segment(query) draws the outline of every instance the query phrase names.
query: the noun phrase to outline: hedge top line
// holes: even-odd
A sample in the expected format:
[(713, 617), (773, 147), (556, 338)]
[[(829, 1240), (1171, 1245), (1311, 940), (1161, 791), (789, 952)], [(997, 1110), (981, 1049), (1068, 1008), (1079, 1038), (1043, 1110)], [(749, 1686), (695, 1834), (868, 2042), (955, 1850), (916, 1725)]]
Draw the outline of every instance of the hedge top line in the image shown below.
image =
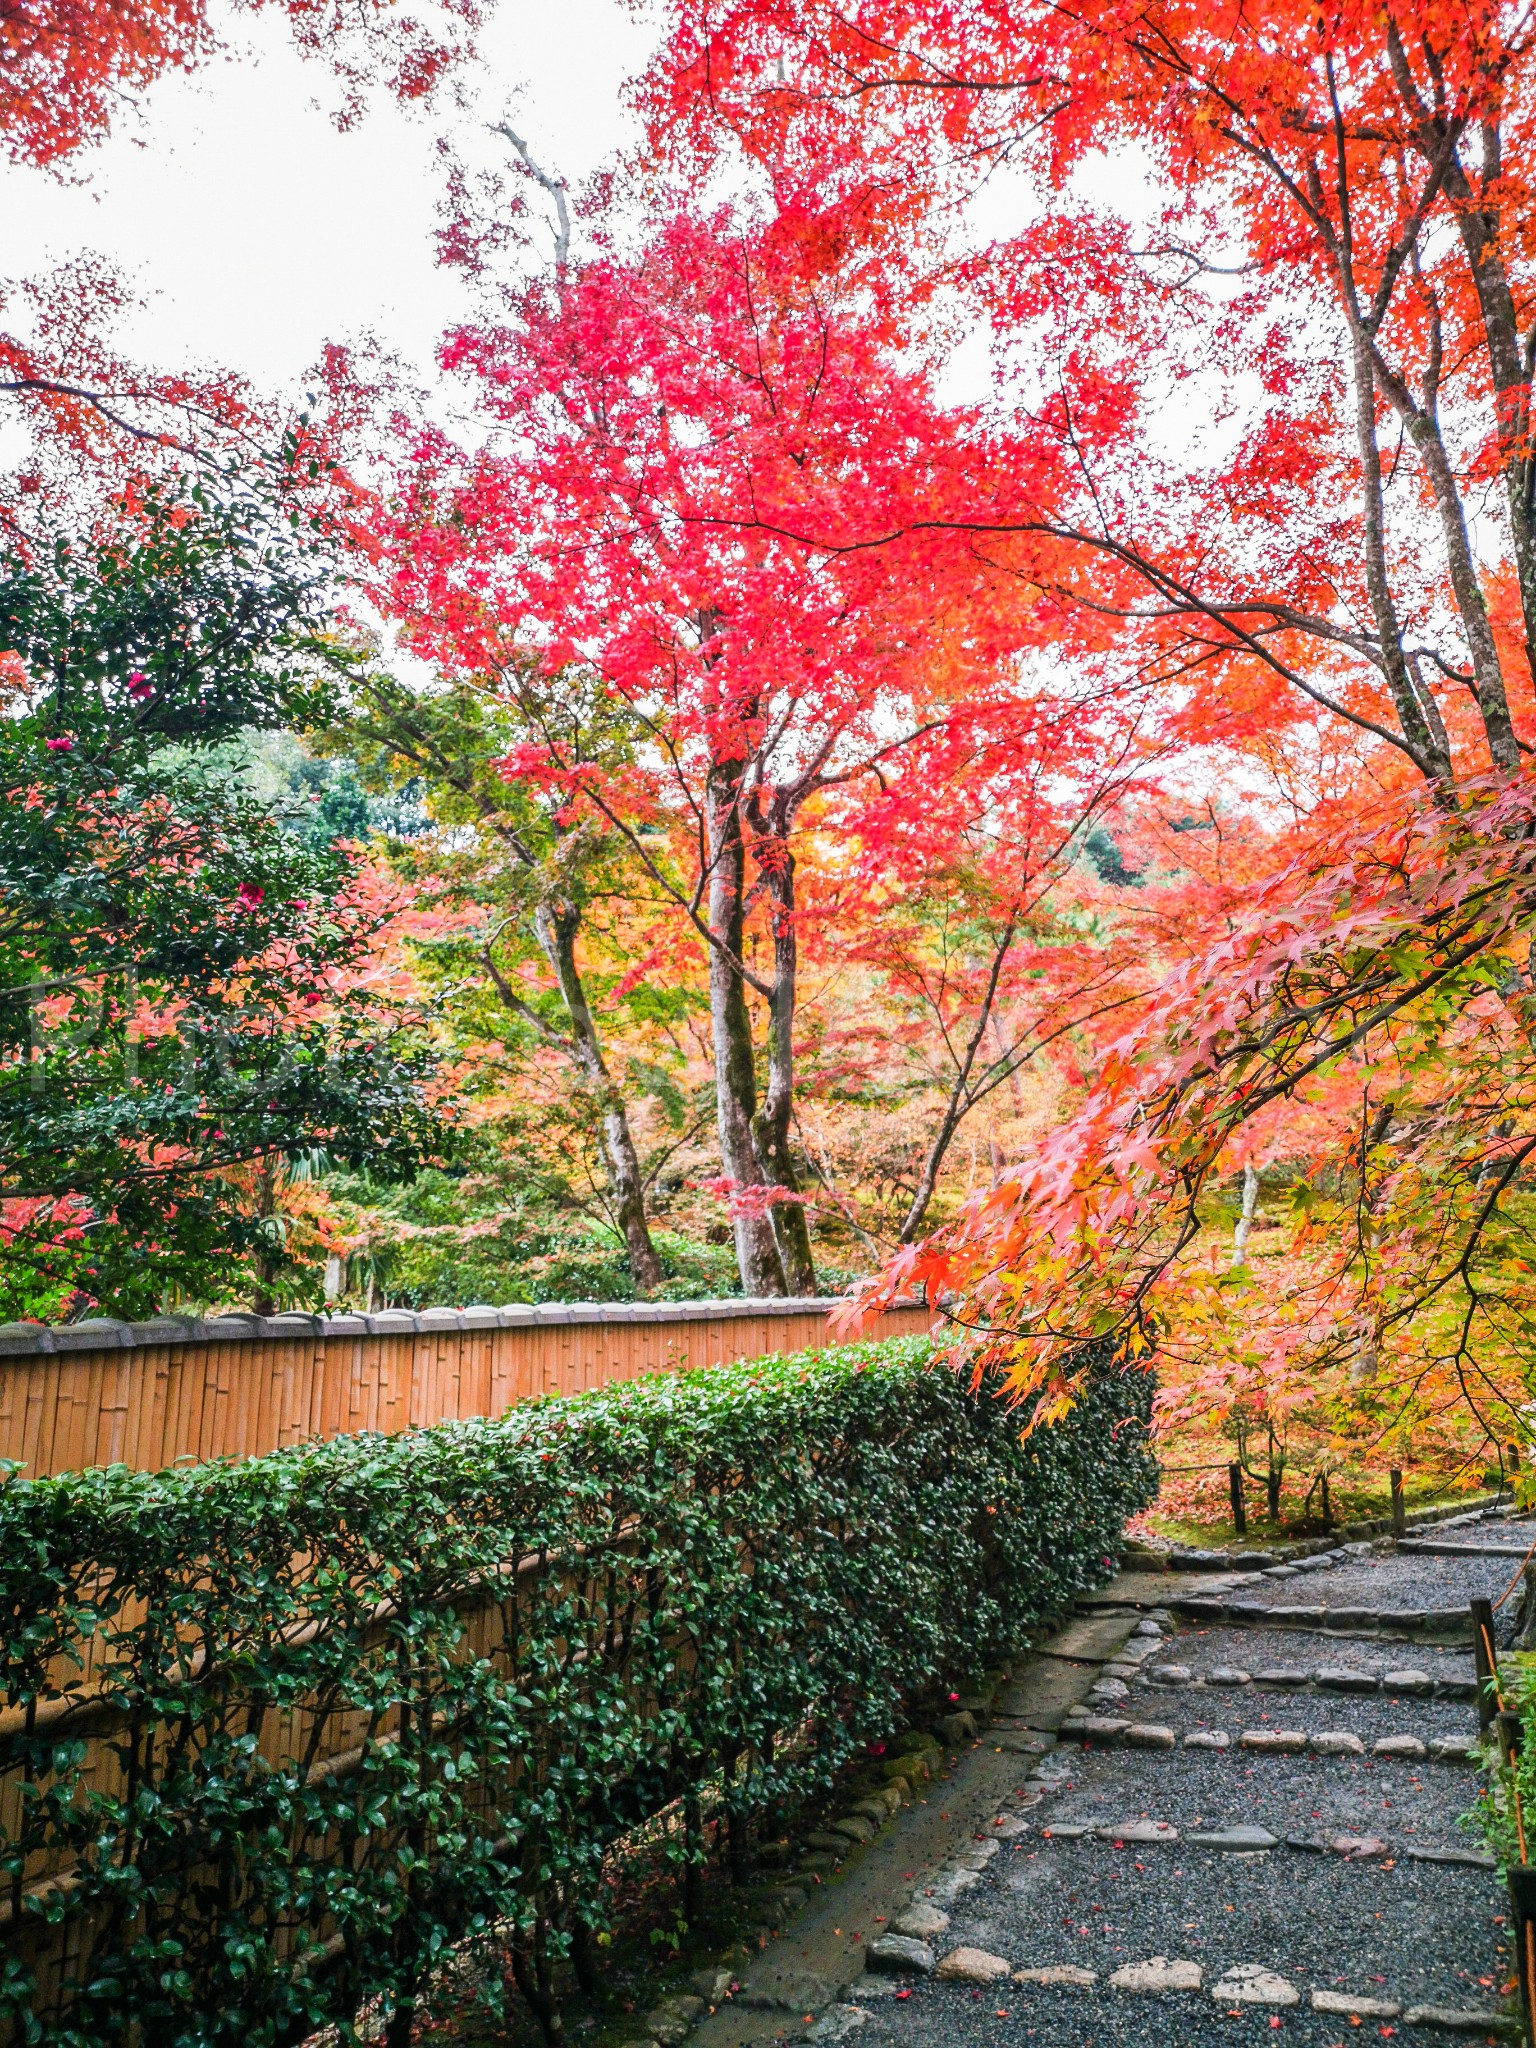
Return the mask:
[[(0, 1358), (172, 1344), (291, 1338), (336, 1339), (482, 1330), (554, 1328), (573, 1325), (688, 1323), (739, 1318), (827, 1315), (844, 1304), (843, 1298), (795, 1297), (729, 1297), (709, 1300), (661, 1302), (474, 1305), (465, 1308), (397, 1309), (329, 1316), (298, 1311), (269, 1316), (240, 1312), (208, 1318), (165, 1316), (135, 1323), (99, 1317), (63, 1327), (21, 1322), (0, 1323)], [(897, 1309), (921, 1310), (923, 1303), (896, 1303)]]

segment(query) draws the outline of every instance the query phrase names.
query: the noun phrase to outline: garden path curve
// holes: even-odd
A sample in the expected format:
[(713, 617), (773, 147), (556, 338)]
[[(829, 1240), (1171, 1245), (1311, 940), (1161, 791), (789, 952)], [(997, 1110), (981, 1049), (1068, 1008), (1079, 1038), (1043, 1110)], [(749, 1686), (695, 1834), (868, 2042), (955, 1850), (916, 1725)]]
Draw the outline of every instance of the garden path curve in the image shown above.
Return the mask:
[(702, 2048), (794, 2041), (857, 2043), (857, 2048), (972, 2048), (1027, 2041), (1037, 2048), (1175, 2048), (1277, 2040), (1308, 2048), (1387, 2038), (1410, 2044), (1508, 2037), (1506, 1898), (1491, 1861), (1460, 1821), (1479, 1795), (1468, 1599), (1501, 1594), (1536, 1533), (1536, 1522), (1486, 1512), (1396, 1546), (1356, 1544), (1254, 1576), (1127, 1572), (1017, 1668), (976, 1745), (837, 1877), (745, 1973), (737, 1997), (708, 2016), (692, 2038)]

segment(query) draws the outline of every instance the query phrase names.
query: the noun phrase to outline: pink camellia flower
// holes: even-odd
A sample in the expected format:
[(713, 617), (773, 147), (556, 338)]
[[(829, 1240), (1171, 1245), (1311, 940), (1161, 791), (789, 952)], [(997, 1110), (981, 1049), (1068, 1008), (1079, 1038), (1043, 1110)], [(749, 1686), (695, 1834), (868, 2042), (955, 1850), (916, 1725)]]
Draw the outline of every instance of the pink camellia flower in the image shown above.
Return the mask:
[(133, 671), (128, 678), (129, 694), (138, 701), (153, 695), (153, 688), (143, 671)]
[(67, 752), (72, 751), (74, 742), (71, 736), (61, 735), (47, 739), (45, 743), (47, 750), (55, 752)]
[(260, 906), (264, 899), (264, 889), (259, 885), (249, 882), (241, 883), (235, 899), (241, 909), (252, 910)]

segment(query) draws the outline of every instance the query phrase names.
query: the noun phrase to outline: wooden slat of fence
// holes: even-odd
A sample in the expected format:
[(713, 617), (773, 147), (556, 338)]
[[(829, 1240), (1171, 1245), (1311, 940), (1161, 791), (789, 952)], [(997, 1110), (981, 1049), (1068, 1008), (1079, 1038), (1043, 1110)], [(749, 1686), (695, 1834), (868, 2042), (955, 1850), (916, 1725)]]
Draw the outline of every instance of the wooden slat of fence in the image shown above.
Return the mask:
[[(578, 1392), (620, 1379), (817, 1346), (830, 1338), (823, 1310), (810, 1308), (742, 1314), (721, 1303), (717, 1312), (635, 1320), (600, 1312), (492, 1327), (430, 1322), (424, 1327), (367, 1331), (298, 1329), (0, 1357), (0, 1459), (15, 1460), (30, 1477), (117, 1461), (156, 1470), (180, 1460), (255, 1455), (287, 1444), (368, 1429), (387, 1431), (494, 1413), (535, 1394)], [(883, 1336), (926, 1330), (930, 1313), (915, 1305), (886, 1313), (869, 1334)]]
[(19, 1386), (11, 1401), (4, 1407), (6, 1441), (38, 1447), (41, 1439), (41, 1418), (42, 1382), (53, 1361), (38, 1358), (19, 1363)]

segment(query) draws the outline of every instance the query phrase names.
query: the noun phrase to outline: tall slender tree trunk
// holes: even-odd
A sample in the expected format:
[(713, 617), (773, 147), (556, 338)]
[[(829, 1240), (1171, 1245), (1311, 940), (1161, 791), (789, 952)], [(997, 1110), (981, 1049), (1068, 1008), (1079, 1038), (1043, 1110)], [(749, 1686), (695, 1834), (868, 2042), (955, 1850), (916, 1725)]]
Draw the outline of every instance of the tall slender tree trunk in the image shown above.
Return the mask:
[[(781, 820), (773, 821), (778, 828), (762, 851), (773, 925), (775, 971), (769, 1006), (767, 1089), (753, 1126), (760, 1161), (768, 1177), (778, 1186), (795, 1193), (800, 1192), (789, 1143), (794, 1103), (793, 1032), (797, 992), (798, 938), (795, 926), (795, 864)], [(801, 1202), (784, 1202), (773, 1208), (772, 1219), (788, 1292), (807, 1298), (816, 1293), (816, 1278), (806, 1211)]]
[(1371, 1154), (1386, 1137), (1393, 1120), (1393, 1106), (1390, 1099), (1378, 1106), (1368, 1125), (1363, 1127), (1359, 1150), (1359, 1192), (1357, 1202), (1359, 1250), (1366, 1269), (1366, 1286), (1362, 1288), (1360, 1318), (1355, 1355), (1350, 1365), (1349, 1380), (1352, 1386), (1362, 1385), (1373, 1379), (1379, 1367), (1382, 1313), (1379, 1295), (1369, 1288), (1369, 1265), (1377, 1242), (1376, 1217), (1380, 1191), (1370, 1180)]
[[(1480, 123), (1482, 162), (1478, 184), (1461, 159), (1460, 141), (1445, 173), (1445, 188), (1456, 207), (1456, 223), (1478, 295), (1496, 411), (1496, 423), (1523, 619), (1527, 665), (1536, 677), (1536, 452), (1531, 445), (1531, 379), (1535, 362), (1530, 341), (1522, 346), (1517, 306), (1506, 265), (1499, 192), (1502, 169), (1502, 135), (1499, 121), (1487, 117)], [(1406, 105), (1417, 118), (1413, 134), (1422, 156), (1431, 163), (1441, 154), (1444, 142), (1443, 118), (1429, 119), (1415, 89), (1407, 53), (1395, 24), (1388, 23), (1388, 45), (1392, 68)]]
[(535, 911), (535, 933), (559, 984), (570, 1022), (572, 1054), (598, 1105), (601, 1118), (601, 1145), (616, 1219), (623, 1234), (633, 1280), (640, 1295), (654, 1294), (663, 1278), (660, 1260), (651, 1240), (645, 1210), (643, 1178), (623, 1098), (613, 1083), (577, 962), (575, 945), (581, 917), (573, 905), (546, 902)]
[[(253, 1277), (252, 1312), (261, 1315), (274, 1315), (277, 1306), (273, 1290), (280, 1263), (280, 1248), (273, 1236), (264, 1233), (260, 1247), (252, 1257)], [(262, 1224), (274, 1224), (279, 1214), (278, 1194), (283, 1162), (280, 1154), (272, 1153), (263, 1158), (257, 1170), (257, 1217)]]
[[(768, 1185), (753, 1132), (757, 1109), (754, 1055), (742, 962), (744, 935), (745, 853), (740, 806), (741, 762), (721, 762), (711, 766), (706, 795), (707, 856), (709, 861), (708, 922), (714, 942), (709, 949), (709, 991), (716, 1084), (718, 1137), (724, 1175), (741, 1190)], [(742, 1288), (751, 1297), (783, 1296), (788, 1290), (774, 1225), (768, 1214), (739, 1210), (733, 1217), (735, 1247)]]
[(1233, 1247), (1230, 1261), (1232, 1268), (1237, 1269), (1246, 1264), (1247, 1253), (1246, 1249), (1256, 1212), (1260, 1184), (1258, 1171), (1250, 1160), (1243, 1168), (1242, 1196), (1239, 1216), (1234, 1229)]
[(1499, 653), (1473, 555), (1465, 508), (1455, 472), (1436, 420), (1426, 409), (1404, 406), (1400, 413), (1426, 472), (1440, 518), (1448, 574), (1472, 660), (1473, 686), (1493, 764), (1508, 771), (1518, 767), (1520, 760)]
[[(1446, 568), (1471, 657), (1474, 693), (1494, 767), (1518, 768), (1520, 758), (1497, 647), (1474, 559), (1462, 493), (1438, 420), (1441, 345), (1439, 301), (1429, 295), (1430, 353), (1421, 398), (1416, 398), (1405, 378), (1390, 368), (1375, 347), (1385, 302), (1367, 313), (1355, 275), (1350, 222), (1344, 214), (1335, 257), (1350, 331), (1365, 508), (1366, 569), (1385, 673), (1403, 732), (1428, 780), (1448, 787), (1452, 771), (1448, 752), (1439, 745), (1407, 667), (1396, 610), (1388, 600), (1380, 461), (1374, 417), (1377, 388), (1396, 412), (1423, 467), (1440, 519)], [(1443, 159), (1444, 131), (1437, 122), (1420, 123), (1417, 140), (1426, 160), (1442, 165), (1432, 175), (1462, 208), (1461, 233), (1479, 294), (1497, 402), (1504, 424), (1500, 437), (1510, 495), (1512, 532), (1529, 639), (1531, 617), (1524, 571), (1536, 565), (1529, 560), (1528, 487), (1508, 474), (1514, 450), (1507, 427), (1519, 369), (1519, 348), (1510, 349), (1511, 329), (1500, 287), (1504, 282), (1488, 232), (1498, 224), (1467, 206), (1471, 186), (1455, 152)], [(1389, 52), (1399, 87), (1411, 108), (1416, 100), (1401, 41), (1394, 26), (1388, 32)], [(1490, 168), (1498, 172), (1497, 124), (1484, 133)], [(1340, 188), (1346, 173), (1338, 162)]]
[(1404, 737), (1421, 772), (1432, 782), (1449, 779), (1450, 762), (1440, 757), (1404, 657), (1401, 629), (1387, 565), (1384, 506), (1376, 415), (1375, 363), (1372, 342), (1355, 306), (1353, 278), (1341, 264), (1347, 314), (1350, 319), (1356, 432), (1359, 451), (1364, 519), (1364, 559), (1365, 577), (1381, 654), (1382, 667)]
[[(1516, 571), (1520, 593), (1528, 669), (1536, 678), (1536, 453), (1531, 447), (1533, 354), (1529, 343), (1522, 349), (1514, 297), (1500, 254), (1500, 222), (1497, 208), (1467, 209), (1458, 216), (1458, 226), (1474, 274), (1482, 314), (1497, 411), (1497, 424)], [(1495, 128), (1490, 145), (1496, 171), (1498, 148)]]

